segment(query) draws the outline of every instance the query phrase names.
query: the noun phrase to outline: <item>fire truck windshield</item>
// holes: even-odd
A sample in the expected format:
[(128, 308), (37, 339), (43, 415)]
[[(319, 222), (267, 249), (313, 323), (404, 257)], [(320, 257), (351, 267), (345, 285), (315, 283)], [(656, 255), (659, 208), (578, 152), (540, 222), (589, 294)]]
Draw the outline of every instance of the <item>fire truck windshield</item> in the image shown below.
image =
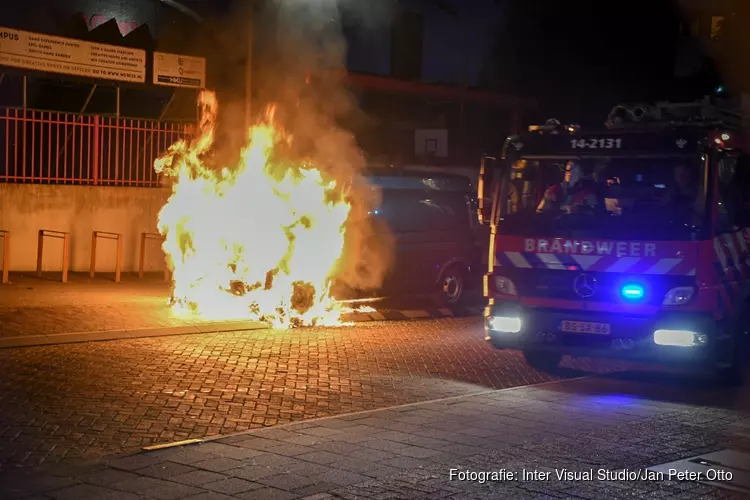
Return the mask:
[(706, 211), (702, 197), (704, 173), (703, 162), (698, 158), (681, 158), (622, 158), (606, 160), (519, 159), (506, 167), (500, 194), (498, 232), (505, 234), (558, 236), (587, 235), (594, 237), (625, 237), (628, 233), (642, 237), (657, 237), (671, 239), (689, 239), (696, 228), (702, 225)]

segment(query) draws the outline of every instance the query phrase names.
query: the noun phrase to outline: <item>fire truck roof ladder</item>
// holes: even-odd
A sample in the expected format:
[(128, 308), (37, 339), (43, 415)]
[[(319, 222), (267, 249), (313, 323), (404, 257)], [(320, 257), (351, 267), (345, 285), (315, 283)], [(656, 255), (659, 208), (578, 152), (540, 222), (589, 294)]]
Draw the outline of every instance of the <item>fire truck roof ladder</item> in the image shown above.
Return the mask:
[(713, 127), (736, 131), (741, 130), (743, 125), (743, 113), (722, 107), (714, 103), (708, 95), (705, 99), (684, 103), (678, 103), (666, 101), (658, 102), (652, 105), (640, 104), (633, 106), (619, 104), (612, 109), (606, 123), (607, 127), (611, 129), (638, 128), (662, 128), (678, 126)]

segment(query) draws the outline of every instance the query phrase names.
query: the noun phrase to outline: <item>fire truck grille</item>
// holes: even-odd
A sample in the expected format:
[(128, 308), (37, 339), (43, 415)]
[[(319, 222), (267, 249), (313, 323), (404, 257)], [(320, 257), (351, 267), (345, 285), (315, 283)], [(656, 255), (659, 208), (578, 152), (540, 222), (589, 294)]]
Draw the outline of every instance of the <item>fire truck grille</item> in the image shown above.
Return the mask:
[(644, 286), (646, 293), (644, 300), (645, 304), (657, 306), (661, 304), (670, 287), (685, 286), (692, 284), (690, 277), (678, 276), (629, 276), (617, 273), (583, 273), (579, 271), (543, 270), (531, 270), (520, 274), (514, 281), (521, 296), (562, 300), (583, 300), (597, 302), (619, 302), (623, 300), (620, 294), (622, 286), (626, 283), (635, 281)]

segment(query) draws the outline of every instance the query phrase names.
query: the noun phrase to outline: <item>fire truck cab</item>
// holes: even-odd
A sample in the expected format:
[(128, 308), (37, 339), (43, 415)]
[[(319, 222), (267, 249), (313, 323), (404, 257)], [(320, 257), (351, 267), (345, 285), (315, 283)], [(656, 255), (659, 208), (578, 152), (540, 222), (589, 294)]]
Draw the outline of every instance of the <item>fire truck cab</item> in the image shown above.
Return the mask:
[(586, 131), (551, 120), (520, 135), (509, 137), (499, 158), (484, 156), (479, 181), (479, 220), (491, 228), (489, 267), (484, 279), (485, 311), (485, 337), (495, 348), (521, 350), (530, 365), (543, 371), (555, 370), (564, 355), (579, 357), (611, 357), (662, 363), (683, 362), (712, 367), (723, 382), (733, 385), (742, 384), (750, 318), (750, 166), (737, 125), (718, 118), (705, 102), (676, 105), (665, 103), (652, 107), (615, 107), (604, 131)]

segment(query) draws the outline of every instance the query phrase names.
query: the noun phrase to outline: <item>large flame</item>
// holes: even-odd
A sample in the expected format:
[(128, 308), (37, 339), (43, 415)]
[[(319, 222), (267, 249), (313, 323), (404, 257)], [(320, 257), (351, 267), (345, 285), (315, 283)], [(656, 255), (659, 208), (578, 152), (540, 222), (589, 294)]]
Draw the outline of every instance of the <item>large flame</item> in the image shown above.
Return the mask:
[(248, 144), (242, 152), (239, 164), (232, 168), (214, 168), (208, 159), (213, 145), (218, 104), (214, 93), (202, 92), (199, 102), (202, 110), (199, 134), (195, 138), (175, 143), (166, 154), (155, 162), (155, 170), (172, 179), (172, 195), (159, 214), (159, 230), (166, 239), (163, 246), (172, 270), (173, 287), (172, 300), (176, 308), (214, 320), (249, 318), (268, 322), (277, 327), (339, 324), (344, 308), (330, 297), (331, 282), (336, 275), (344, 246), (346, 226), (351, 207), (347, 199), (348, 187), (327, 176), (311, 163), (280, 161), (275, 153), (289, 145), (292, 138), (274, 122), (274, 109), (270, 107), (263, 121), (250, 129)]

